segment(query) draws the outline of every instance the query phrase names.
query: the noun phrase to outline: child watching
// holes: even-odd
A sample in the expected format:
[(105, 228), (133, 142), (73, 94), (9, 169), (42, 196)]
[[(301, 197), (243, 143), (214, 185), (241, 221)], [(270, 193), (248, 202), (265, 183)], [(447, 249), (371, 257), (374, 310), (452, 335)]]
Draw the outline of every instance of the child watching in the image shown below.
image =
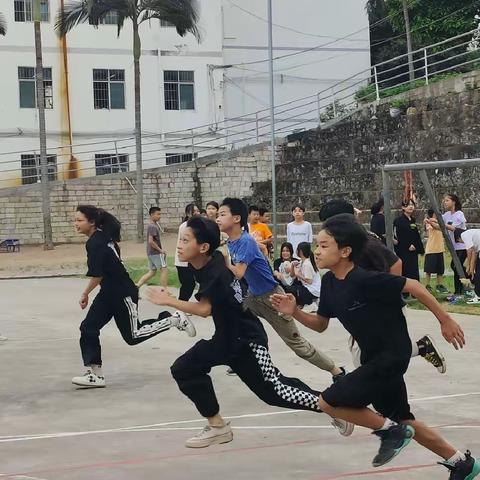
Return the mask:
[(299, 205), (295, 205), (292, 209), (292, 214), (295, 221), (288, 223), (287, 228), (287, 242), (291, 243), (296, 254), (298, 246), (301, 242), (306, 242), (311, 244), (313, 240), (313, 233), (312, 226), (309, 222), (304, 220), (305, 210), (303, 206)]
[(206, 204), (206, 217), (210, 219), (211, 220), (215, 221), (218, 215), (219, 204), (215, 201), (211, 201)]
[(298, 245), (297, 254), (300, 259), (300, 262), (293, 262), (294, 268), (291, 274), (300, 281), (296, 283), (296, 287), (294, 293), (299, 307), (302, 308), (306, 305), (310, 305), (320, 297), (321, 279), (315, 262), (315, 258), (311, 249), (311, 245), (306, 242), (302, 242)]
[(147, 256), (149, 264), (149, 271), (144, 275), (140, 279), (136, 284), (139, 289), (142, 286), (155, 276), (159, 268), (160, 270), (160, 285), (166, 287), (168, 283), (168, 274), (167, 257), (166, 252), (162, 249), (161, 238), (161, 231), (158, 222), (160, 221), (161, 213), (161, 209), (158, 207), (151, 207), (149, 210), (150, 223), (147, 228), (147, 243), (146, 241)]
[(475, 288), (475, 297), (467, 301), (467, 304), (480, 304), (480, 260), (479, 256), (480, 248), (480, 229), (470, 229), (461, 233), (461, 239), (465, 245), (467, 251), (466, 272)]
[(291, 276), (292, 268), (292, 263), (291, 263), (294, 259), (293, 252), (293, 248), (291, 244), (287, 242), (283, 242), (281, 246), (280, 257), (274, 261), (273, 268), (273, 273), (275, 277), (280, 283), (284, 287), (289, 287), (293, 284), (295, 279)]
[(425, 229), (428, 237), (425, 249), (425, 254), (424, 271), (426, 275), (426, 288), (432, 293), (431, 278), (432, 273), (436, 275), (436, 291), (443, 294), (448, 293), (448, 289), (444, 285), (444, 251), (445, 249), (443, 235), (439, 226), (438, 221), (433, 209), (429, 209), (427, 213), (427, 218), (425, 218), (424, 223)]

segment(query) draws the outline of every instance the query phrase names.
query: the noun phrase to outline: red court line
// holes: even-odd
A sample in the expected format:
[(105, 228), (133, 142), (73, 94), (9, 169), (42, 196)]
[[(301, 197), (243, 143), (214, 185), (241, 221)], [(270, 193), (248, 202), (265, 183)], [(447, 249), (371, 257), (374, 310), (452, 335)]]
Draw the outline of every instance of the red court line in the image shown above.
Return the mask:
[(357, 477), (364, 476), (379, 475), (398, 472), (414, 470), (429, 468), (437, 466), (436, 464), (425, 464), (423, 465), (414, 465), (399, 467), (394, 467), (383, 469), (379, 469), (364, 471), (345, 473), (341, 474), (337, 474), (330, 476), (326, 476), (316, 477), (311, 480), (335, 480), (345, 478)]

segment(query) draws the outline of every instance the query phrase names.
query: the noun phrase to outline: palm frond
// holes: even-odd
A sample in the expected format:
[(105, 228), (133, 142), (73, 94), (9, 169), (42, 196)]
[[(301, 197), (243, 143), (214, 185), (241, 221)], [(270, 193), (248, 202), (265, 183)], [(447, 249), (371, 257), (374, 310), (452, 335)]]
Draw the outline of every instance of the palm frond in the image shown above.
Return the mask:
[(58, 11), (55, 24), (55, 29), (59, 36), (63, 36), (79, 24), (87, 22), (96, 27), (100, 24), (105, 16), (111, 12), (115, 12), (117, 16), (117, 22), (118, 32), (120, 32), (126, 18), (133, 18), (135, 14), (135, 9), (130, 0), (81, 0), (80, 1), (72, 2), (65, 4), (64, 8)]
[(0, 35), (6, 35), (7, 29), (7, 24), (3, 14), (0, 13)]
[(201, 34), (198, 27), (199, 15), (199, 5), (197, 0), (141, 0), (138, 7), (140, 20), (139, 23), (153, 18), (166, 21), (174, 25), (179, 35), (184, 36), (188, 33), (192, 33), (199, 42), (201, 38)]

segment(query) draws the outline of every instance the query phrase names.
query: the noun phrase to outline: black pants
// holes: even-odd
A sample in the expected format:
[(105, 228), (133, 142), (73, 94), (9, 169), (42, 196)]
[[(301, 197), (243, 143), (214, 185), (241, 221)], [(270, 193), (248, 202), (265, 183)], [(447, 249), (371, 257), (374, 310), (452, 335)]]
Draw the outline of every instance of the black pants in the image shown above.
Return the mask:
[(414, 279), (419, 281), (420, 280), (418, 260), (418, 255), (416, 251), (411, 252), (403, 252), (400, 257), (402, 261), (402, 276), (407, 278)]
[(188, 301), (191, 297), (195, 288), (195, 280), (193, 270), (190, 266), (185, 267), (181, 267), (177, 266), (177, 271), (180, 284), (181, 284), (179, 294), (179, 300)]
[(243, 345), (234, 353), (216, 345), (214, 340), (201, 340), (175, 361), (171, 368), (171, 372), (180, 389), (195, 405), (201, 415), (207, 418), (214, 416), (219, 412), (219, 406), (209, 374), (212, 367), (220, 365), (228, 365), (259, 399), (270, 405), (293, 409), (309, 410), (317, 413), (321, 411), (318, 406), (318, 400), (319, 392), (312, 389), (300, 380), (283, 376), (273, 364), (266, 346), (251, 343)]
[(288, 293), (290, 293), (294, 295), (299, 306), (302, 307), (306, 305), (309, 305), (317, 299), (299, 280), (295, 280), (292, 285), (288, 286), (283, 286), (284, 290)]
[[(461, 294), (464, 292), (464, 288), (460, 280), (460, 278), (456, 270), (452, 259), (451, 266), (451, 267), (454, 273), (454, 278), (455, 294)], [(465, 250), (456, 250), (456, 253), (462, 265), (465, 261), (467, 257), (467, 251)]]
[(477, 253), (477, 258), (476, 262), (475, 273), (473, 277), (472, 282), (473, 283), (475, 288), (475, 292), (477, 296), (480, 296), (480, 259)]
[(130, 296), (124, 298), (106, 294), (102, 289), (93, 301), (84, 321), (80, 324), (80, 345), (84, 366), (97, 365), (102, 365), (100, 340), (99, 339), (100, 331), (113, 317), (120, 332), (126, 343), (130, 345), (135, 345), (169, 329), (171, 325), (168, 312), (162, 312), (158, 318), (146, 320), (140, 323), (138, 317), (138, 295)]

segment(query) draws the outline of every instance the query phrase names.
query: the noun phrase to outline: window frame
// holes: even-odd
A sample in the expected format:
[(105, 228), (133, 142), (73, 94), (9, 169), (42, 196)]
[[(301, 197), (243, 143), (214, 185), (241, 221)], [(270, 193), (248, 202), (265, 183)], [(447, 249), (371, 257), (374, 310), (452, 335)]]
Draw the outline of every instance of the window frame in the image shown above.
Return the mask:
[[(34, 0), (14, 0), (13, 11), (14, 9), (14, 22), (21, 23), (30, 23), (34, 21), (33, 16), (33, 4)], [(50, 5), (49, 0), (40, 0), (41, 20), (42, 23), (50, 23)], [(42, 6), (46, 6), (46, 11), (42, 11)], [(21, 9), (16, 8), (21, 5), (24, 7)], [(23, 19), (19, 18), (23, 15)]]
[[(166, 161), (166, 165), (174, 165), (188, 162), (196, 160), (198, 158), (198, 154), (197, 153), (193, 154), (188, 152), (182, 153), (166, 153), (165, 156)], [(179, 158), (181, 160), (177, 161), (171, 161), (175, 158)]]
[[(167, 111), (189, 111), (191, 112), (196, 110), (195, 78), (195, 70), (164, 70), (163, 86), (164, 88), (164, 109)], [(192, 90), (192, 108), (181, 108), (182, 101), (181, 86), (191, 86)], [(181, 80), (182, 74), (184, 75), (191, 74), (191, 80)], [(176, 99), (167, 98), (167, 95), (171, 95), (175, 90)], [(176, 80), (167, 79), (167, 76), (172, 76), (172, 74), (176, 74)], [(176, 108), (172, 108), (174, 107), (173, 103), (176, 103)], [(172, 86), (176, 86), (173, 90)]]
[[(94, 110), (126, 110), (126, 90), (125, 69), (101, 68), (93, 68), (92, 71), (93, 104)], [(112, 107), (112, 91), (111, 84), (123, 86), (123, 106), (119, 107)], [(106, 100), (96, 96), (96, 92), (103, 92), (107, 91), (106, 98), (108, 102), (108, 107), (97, 106), (100, 102)], [(112, 72), (122, 72), (123, 78), (122, 80), (112, 80)], [(95, 79), (95, 72), (107, 72), (105, 79)], [(98, 88), (98, 84), (106, 84), (107, 88), (105, 89)]]
[[(22, 185), (41, 183), (41, 175), (40, 154), (21, 154), (20, 158), (22, 178)], [(56, 181), (58, 178), (57, 155), (47, 155), (48, 181)], [(27, 165), (23, 163), (29, 161), (34, 163)], [(25, 175), (25, 171), (29, 173), (29, 175)]]
[[(37, 96), (36, 67), (17, 66), (17, 77), (19, 93), (19, 108), (26, 109), (37, 108)], [(44, 108), (48, 110), (53, 110), (54, 106), (53, 97), (52, 67), (43, 67), (43, 73), (44, 77), (43, 81), (44, 99)], [(33, 91), (34, 95), (33, 100), (33, 106), (22, 106), (21, 84), (27, 82), (32, 83), (34, 88)], [(32, 70), (32, 76), (30, 77), (25, 75), (25, 70)], [(21, 72), (24, 76), (21, 77)]]
[[(104, 153), (95, 153), (95, 175), (99, 176), (117, 173), (124, 173), (129, 172), (129, 154)], [(101, 160), (110, 160), (110, 163), (100, 163)], [(120, 161), (124, 158), (124, 162)], [(116, 169), (116, 171), (112, 170)]]

